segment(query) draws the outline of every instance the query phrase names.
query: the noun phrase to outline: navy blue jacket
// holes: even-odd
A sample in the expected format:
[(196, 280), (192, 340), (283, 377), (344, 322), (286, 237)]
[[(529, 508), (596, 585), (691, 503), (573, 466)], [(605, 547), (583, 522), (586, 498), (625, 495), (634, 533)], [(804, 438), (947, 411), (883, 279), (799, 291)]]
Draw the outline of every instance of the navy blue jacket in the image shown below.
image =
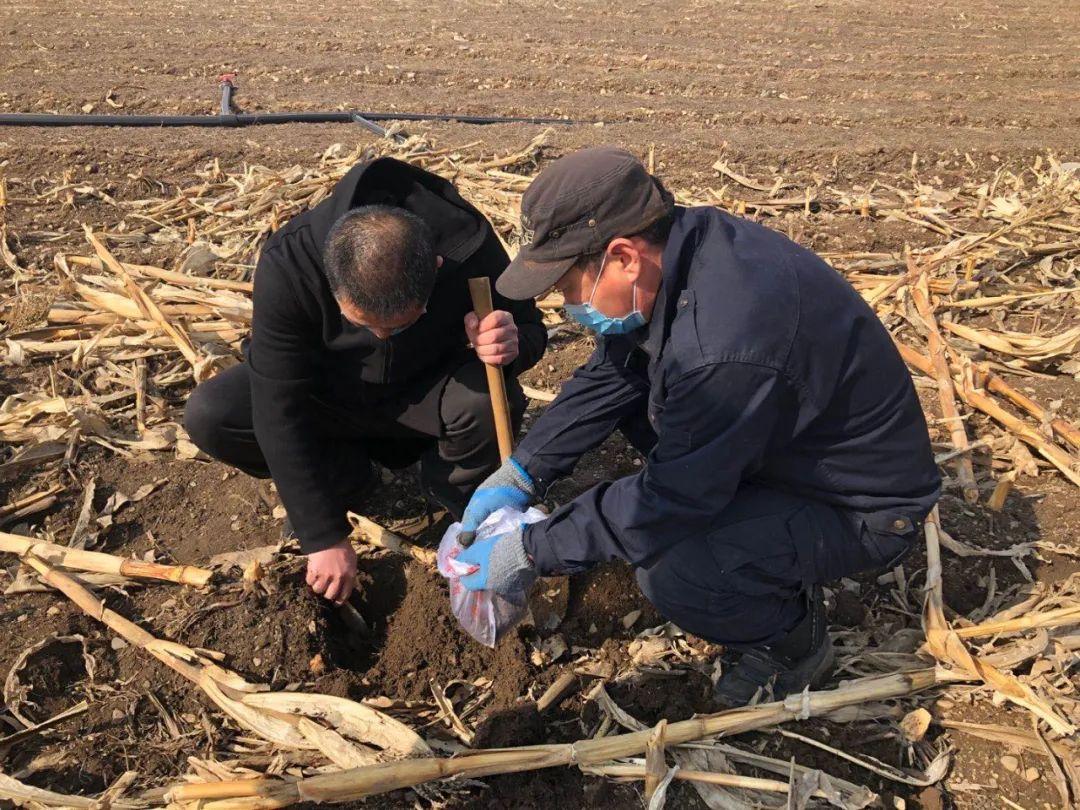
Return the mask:
[(686, 539), (704, 535), (745, 480), (836, 506), (872, 532), (911, 533), (934, 505), (941, 487), (924, 419), (911, 379), (884, 326), (846, 280), (817, 256), (774, 231), (713, 208), (676, 208), (674, 226), (662, 257), (663, 289), (642, 344), (640, 334), (601, 339), (592, 357), (574, 374), (513, 454), (542, 488), (570, 471), (582, 455), (602, 442), (622, 419), (644, 409), (659, 438), (640, 473), (598, 485), (525, 530), (525, 547), (542, 573), (572, 572), (615, 556), (636, 565)]

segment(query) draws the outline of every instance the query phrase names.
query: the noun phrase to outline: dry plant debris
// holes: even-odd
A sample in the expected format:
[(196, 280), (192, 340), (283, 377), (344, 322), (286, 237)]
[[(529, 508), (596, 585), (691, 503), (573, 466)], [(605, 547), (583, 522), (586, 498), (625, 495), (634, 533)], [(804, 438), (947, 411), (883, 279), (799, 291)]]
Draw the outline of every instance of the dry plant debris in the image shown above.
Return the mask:
[[(511, 252), (519, 235), (518, 201), (543, 157), (544, 134), (519, 151), (502, 157), (478, 156), (467, 147), (440, 150), (419, 136), (349, 151), (338, 145), (327, 150), (315, 167), (273, 171), (256, 165), (232, 175), (213, 163), (198, 182), (169, 198), (116, 202), (124, 217), (111, 231), (85, 230), (93, 256), (56, 254), (54, 269), (37, 275), (19, 266), (0, 286), (10, 297), (5, 308), (2, 359), (15, 365), (61, 357), (89, 373), (90, 382), (61, 395), (54, 388), (12, 395), (0, 406), (0, 440), (24, 448), (57, 448), (74, 441), (92, 441), (120, 452), (172, 449), (184, 458), (196, 454), (161, 394), (191, 379), (200, 380), (235, 360), (251, 321), (250, 275), (261, 241), (289, 218), (324, 199), (338, 179), (357, 161), (386, 153), (449, 177), (491, 221)], [(1002, 374), (1038, 375), (1079, 372), (1074, 355), (1080, 342), (1080, 324), (1075, 324), (1080, 233), (1080, 169), (1042, 157), (1026, 173), (1004, 171), (944, 190), (913, 171), (894, 185), (878, 184), (866, 190), (841, 189), (822, 181), (795, 194), (781, 176), (759, 183), (734, 172), (722, 159), (714, 167), (724, 185), (676, 192), (679, 203), (715, 205), (768, 220), (795, 206), (840, 217), (897, 219), (915, 225), (944, 240), (901, 256), (885, 253), (826, 254), (826, 258), (860, 291), (907, 349), (904, 356), (915, 369), (936, 379), (954, 451), (955, 483), (969, 500), (978, 499), (988, 482), (975, 481), (968, 415), (959, 406), (984, 413), (1080, 486), (1080, 430), (1055, 414), (1055, 403), (1038, 403), (1005, 381)], [(122, 262), (112, 253), (137, 236), (177, 247), (179, 255), (175, 270)], [(1022, 333), (996, 325), (1012, 310), (1033, 314), (1031, 331)], [(1013, 282), (1010, 270), (1033, 267), (1040, 284)], [(39, 192), (42, 198), (71, 192), (60, 187)], [(554, 393), (530, 389), (529, 395), (547, 401)]]
[[(1043, 552), (1077, 556), (1076, 547), (1037, 541), (991, 550), (952, 539), (935, 517), (926, 527), (928, 567), (920, 628), (917, 590), (901, 568), (891, 574), (893, 609), (908, 625), (891, 634), (863, 628), (837, 631), (840, 688), (649, 727), (619, 706), (610, 692), (693, 671), (716, 678), (716, 650), (667, 625), (642, 630), (615, 665), (593, 649), (569, 648), (559, 636), (533, 653), (540, 665), (564, 668), (537, 703), (546, 712), (592, 680), (583, 703), (580, 740), (489, 751), (469, 749), (491, 694), (491, 679), (430, 684), (430, 702), (379, 698), (363, 703), (298, 691), (271, 692), (222, 667), (219, 654), (156, 637), (107, 607), (84, 587), (131, 587), (132, 577), (152, 575), (216, 589), (259, 589), (266, 570), (292, 564), (287, 547), (255, 549), (218, 560), (223, 576), (207, 582), (207, 569), (122, 559), (85, 550), (124, 502), (119, 498), (93, 519), (93, 480), (82, 489), (83, 509), (68, 545), (1, 535), (2, 549), (20, 555), (26, 566), (8, 592), (52, 586), (132, 644), (195, 682), (212, 701), (201, 721), (207, 745), (188, 745), (168, 706), (154, 698), (164, 725), (186, 756), (186, 771), (146, 784), (131, 770), (97, 796), (68, 795), (33, 787), (14, 775), (0, 775), (0, 797), (28, 807), (139, 807), (270, 808), (307, 800), (338, 802), (408, 786), (435, 804), (457, 786), (497, 773), (570, 765), (611, 778), (644, 781), (650, 807), (660, 807), (673, 781), (692, 783), (710, 806), (866, 806), (877, 798), (865, 787), (812, 768), (719, 742), (720, 738), (820, 717), (843, 723), (877, 722), (904, 753), (908, 767), (898, 767), (801, 735), (790, 735), (886, 779), (911, 786), (942, 781), (951, 758), (927, 733), (937, 725), (1041, 757), (1064, 805), (1080, 800), (1076, 740), (1080, 579), (998, 593), (991, 582), (983, 607), (964, 616), (948, 614), (942, 598), (941, 547), (963, 557), (1007, 556), (1023, 571), (1023, 559)], [(9, 395), (0, 406), (0, 444), (12, 448), (0, 471), (39, 470), (52, 481), (0, 508), (0, 521), (48, 510), (71, 483), (57, 474), (89, 441), (122, 456), (161, 451), (192, 459), (197, 453), (177, 423), (176, 393), (235, 361), (251, 320), (251, 274), (261, 241), (289, 218), (324, 199), (337, 180), (357, 161), (386, 153), (449, 177), (492, 222), (511, 252), (519, 235), (517, 201), (545, 156), (544, 135), (504, 157), (482, 154), (476, 144), (447, 150), (419, 136), (350, 150), (332, 146), (314, 166), (277, 171), (254, 165), (229, 173), (213, 161), (195, 183), (167, 196), (121, 202), (92, 187), (64, 182), (34, 189), (41, 200), (92, 196), (118, 211), (118, 225), (85, 228), (86, 254), (56, 253), (52, 268), (25, 265), (10, 249), (3, 211), (8, 195), (0, 179), (0, 279), (2, 362), (44, 371), (39, 388)], [(1080, 167), (1045, 156), (1020, 173), (1002, 169), (948, 189), (917, 170), (865, 187), (843, 187), (826, 175), (798, 184), (778, 173), (758, 180), (718, 159), (716, 185), (676, 191), (681, 204), (707, 204), (790, 227), (789, 213), (810, 213), (839, 219), (899, 221), (924, 231), (926, 243), (900, 252), (825, 253), (888, 325), (912, 371), (928, 378), (942, 409), (940, 463), (954, 471), (945, 483), (968, 500), (1001, 504), (1018, 475), (1056, 474), (1080, 486), (1080, 430), (1059, 414), (1061, 402), (1041, 402), (1008, 380), (1079, 374)], [(1031, 714), (1031, 729), (944, 720), (929, 710), (928, 696), (1009, 701)], [(24, 727), (0, 743), (56, 727), (82, 704), (38, 722), (19, 711), (27, 697), (18, 672), (49, 643), (83, 643), (81, 635), (49, 637), (20, 655), (5, 685), (6, 711)], [(426, 566), (433, 554), (365, 518), (351, 516), (367, 554), (401, 553)], [(148, 241), (171, 249), (177, 261), (169, 268), (124, 261), (127, 246)], [(539, 302), (550, 327), (565, 329), (554, 297)], [(215, 746), (215, 722), (240, 729), (227, 748)], [(253, 572), (241, 584), (228, 579), (229, 568)], [(549, 402), (555, 392), (529, 388), (529, 397)], [(778, 778), (735, 773), (735, 763)], [(641, 617), (625, 616), (628, 631)]]

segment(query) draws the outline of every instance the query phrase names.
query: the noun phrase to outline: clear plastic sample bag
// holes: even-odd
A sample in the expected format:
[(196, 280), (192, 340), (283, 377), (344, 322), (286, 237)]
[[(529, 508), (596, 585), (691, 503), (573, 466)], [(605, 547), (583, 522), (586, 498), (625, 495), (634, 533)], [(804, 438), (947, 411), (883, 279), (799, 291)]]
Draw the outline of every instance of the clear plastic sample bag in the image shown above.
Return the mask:
[[(464, 549), (458, 541), (461, 531), (461, 523), (455, 522), (448, 527), (440, 543), (437, 558), (439, 572), (448, 579), (452, 612), (466, 632), (482, 644), (491, 647), (524, 616), (528, 609), (526, 593), (505, 595), (486, 590), (470, 591), (459, 580), (473, 571), (473, 566), (456, 560)], [(546, 514), (533, 507), (524, 512), (505, 507), (491, 514), (480, 526), (475, 536), (478, 540), (513, 531), (520, 523), (531, 523), (547, 518)]]

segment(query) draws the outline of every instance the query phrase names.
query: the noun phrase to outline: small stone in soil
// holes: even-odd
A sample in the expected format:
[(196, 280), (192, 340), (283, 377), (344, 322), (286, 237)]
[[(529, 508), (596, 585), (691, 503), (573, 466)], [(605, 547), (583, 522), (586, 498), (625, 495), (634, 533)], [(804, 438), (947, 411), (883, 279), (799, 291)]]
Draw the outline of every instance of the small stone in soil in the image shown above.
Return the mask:
[(943, 810), (944, 804), (941, 789), (932, 786), (926, 788), (918, 794), (918, 800), (919, 806), (925, 810)]
[(1025, 780), (1029, 782), (1034, 782), (1040, 778), (1040, 773), (1038, 769), (1034, 767), (1030, 767), (1025, 770), (1024, 775)]
[(1019, 767), (1019, 761), (1017, 757), (1010, 755), (1005, 755), (1001, 757), (1000, 761), (1002, 765), (1007, 771), (1016, 772)]
[(542, 642), (541, 647), (542, 651), (548, 658), (552, 662), (559, 660), (568, 650), (568, 646), (561, 635), (555, 634)]

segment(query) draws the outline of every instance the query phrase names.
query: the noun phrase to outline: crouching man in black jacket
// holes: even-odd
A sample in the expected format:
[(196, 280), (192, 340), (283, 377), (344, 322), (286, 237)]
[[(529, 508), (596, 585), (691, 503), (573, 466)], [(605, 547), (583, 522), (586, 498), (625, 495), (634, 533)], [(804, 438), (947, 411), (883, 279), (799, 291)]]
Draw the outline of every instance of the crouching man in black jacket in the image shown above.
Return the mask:
[(255, 275), (253, 327), (244, 362), (199, 385), (188, 399), (184, 424), (194, 443), (210, 455), (259, 478), (273, 477), (303, 552), (308, 555), (307, 581), (316, 593), (338, 603), (346, 599), (355, 581), (356, 558), (348, 539), (347, 509), (355, 508), (374, 478), (372, 460), (396, 469), (420, 461), (420, 479), (427, 492), (459, 518), (474, 487), (499, 465), (498, 451), (483, 362), (505, 366), (515, 428), (526, 405), (515, 376), (535, 364), (545, 350), (546, 332), (534, 303), (495, 296), (496, 311), (479, 322), (471, 307), (467, 279), (486, 275), (494, 282), (510, 262), (489, 223), (448, 181), (397, 160), (383, 158), (354, 167), (335, 187), (330, 197), (274, 234), (263, 249)]

